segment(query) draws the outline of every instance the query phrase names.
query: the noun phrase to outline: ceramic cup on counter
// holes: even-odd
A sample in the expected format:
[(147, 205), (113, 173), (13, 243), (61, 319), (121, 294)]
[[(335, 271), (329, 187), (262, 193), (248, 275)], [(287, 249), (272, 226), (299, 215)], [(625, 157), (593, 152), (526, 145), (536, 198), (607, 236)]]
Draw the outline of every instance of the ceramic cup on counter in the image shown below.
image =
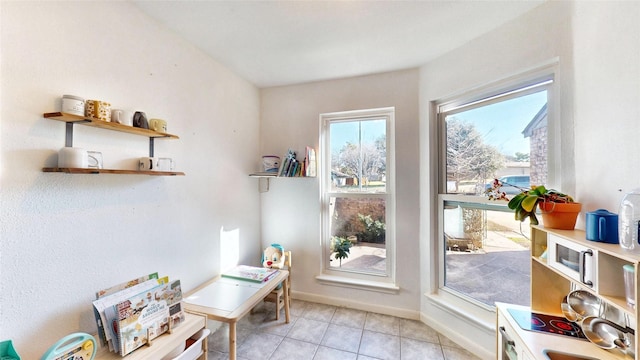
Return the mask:
[(133, 117), (134, 113), (131, 111), (119, 109), (113, 109), (111, 112), (111, 122), (122, 124), (122, 125), (133, 126)]
[(85, 103), (85, 116), (98, 119), (100, 120), (109, 122), (111, 119), (111, 104), (107, 102), (99, 100), (87, 100)]
[(174, 162), (172, 158), (150, 157), (143, 157), (139, 159), (139, 165), (138, 169), (141, 171), (172, 171), (174, 168)]
[(162, 133), (166, 133), (167, 131), (167, 122), (164, 120), (154, 118), (149, 120), (149, 128), (154, 131)]

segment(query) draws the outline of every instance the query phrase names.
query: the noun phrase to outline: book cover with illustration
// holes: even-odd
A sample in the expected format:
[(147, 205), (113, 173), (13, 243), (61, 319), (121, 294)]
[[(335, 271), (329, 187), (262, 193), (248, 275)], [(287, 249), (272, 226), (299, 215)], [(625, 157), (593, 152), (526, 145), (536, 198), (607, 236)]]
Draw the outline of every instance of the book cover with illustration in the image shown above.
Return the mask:
[(236, 279), (249, 281), (259, 283), (265, 282), (278, 272), (278, 269), (273, 269), (260, 267), (256, 267), (244, 265), (239, 265), (234, 268), (225, 272), (221, 276), (223, 277)]
[[(118, 320), (117, 325), (118, 331), (120, 356), (126, 355), (169, 330), (169, 323), (173, 317), (180, 319), (176, 325), (180, 323), (184, 318), (180, 305), (172, 306), (181, 302), (182, 296), (180, 280), (169, 283), (161, 284), (149, 290), (140, 293), (121, 302), (114, 306)], [(171, 309), (179, 309), (179, 313), (172, 314)]]

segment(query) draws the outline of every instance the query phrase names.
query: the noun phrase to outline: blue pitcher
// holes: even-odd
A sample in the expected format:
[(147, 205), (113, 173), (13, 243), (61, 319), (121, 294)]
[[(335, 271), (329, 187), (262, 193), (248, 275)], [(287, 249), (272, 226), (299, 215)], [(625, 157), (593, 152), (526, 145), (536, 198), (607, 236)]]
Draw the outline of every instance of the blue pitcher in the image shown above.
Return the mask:
[(618, 215), (607, 210), (603, 209), (599, 209), (592, 212), (586, 212), (586, 240), (616, 244), (619, 244), (618, 229)]

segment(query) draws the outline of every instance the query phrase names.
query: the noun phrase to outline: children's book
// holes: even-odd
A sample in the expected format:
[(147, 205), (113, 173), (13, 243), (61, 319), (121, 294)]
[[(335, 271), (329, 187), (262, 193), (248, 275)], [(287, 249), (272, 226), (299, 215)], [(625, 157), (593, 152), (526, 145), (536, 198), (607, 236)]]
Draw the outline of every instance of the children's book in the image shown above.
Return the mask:
[(268, 281), (271, 277), (277, 274), (278, 270), (276, 269), (249, 266), (245, 265), (239, 265), (234, 268), (221, 274), (222, 277), (230, 278), (260, 283)]
[(305, 176), (311, 177), (315, 177), (316, 175), (316, 167), (317, 165), (315, 149), (311, 147), (306, 147), (306, 161), (307, 163), (305, 169), (306, 173)]
[(128, 281), (111, 287), (106, 289), (100, 290), (96, 292), (96, 300), (104, 296), (112, 294), (125, 289), (152, 279), (158, 279), (159, 277), (157, 272), (151, 274), (134, 279)]
[(169, 324), (173, 316), (179, 319), (178, 324), (184, 319), (184, 314), (180, 314), (181, 306), (174, 307), (172, 316), (172, 306), (181, 302), (182, 296), (180, 281), (177, 280), (171, 283), (161, 284), (151, 289), (139, 293), (119, 303), (113, 307), (117, 314), (117, 323), (119, 339), (119, 352), (122, 357), (126, 355), (169, 330)]

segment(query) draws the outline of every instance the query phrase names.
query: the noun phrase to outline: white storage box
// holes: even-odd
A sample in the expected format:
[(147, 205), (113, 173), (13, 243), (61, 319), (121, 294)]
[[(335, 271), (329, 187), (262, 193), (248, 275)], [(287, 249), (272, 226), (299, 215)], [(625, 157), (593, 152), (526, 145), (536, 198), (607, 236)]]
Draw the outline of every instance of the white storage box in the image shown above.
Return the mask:
[(196, 340), (192, 345), (185, 349), (185, 351), (181, 354), (172, 360), (195, 360), (203, 354), (202, 347), (202, 343), (207, 337), (210, 333), (210, 330), (205, 328), (201, 330), (192, 336), (191, 339)]

